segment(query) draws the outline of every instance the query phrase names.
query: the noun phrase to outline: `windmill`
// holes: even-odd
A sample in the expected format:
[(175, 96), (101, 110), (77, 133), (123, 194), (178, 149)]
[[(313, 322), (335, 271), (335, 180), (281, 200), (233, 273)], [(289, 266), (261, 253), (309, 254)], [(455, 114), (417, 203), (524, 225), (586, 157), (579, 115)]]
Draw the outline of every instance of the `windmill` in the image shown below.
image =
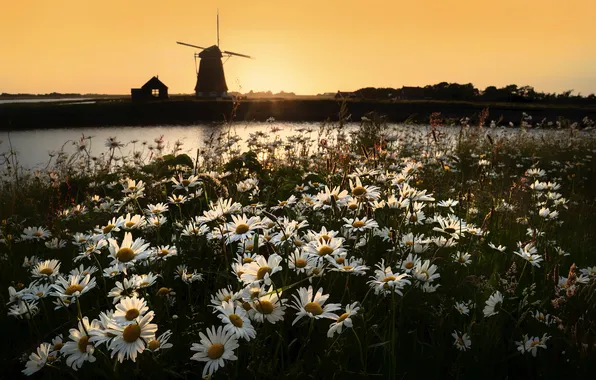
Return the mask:
[(225, 55), (226, 60), (233, 56), (237, 56), (251, 59), (255, 59), (250, 56), (229, 51), (221, 51), (219, 47), (219, 12), (217, 15), (217, 44), (206, 48), (204, 47), (177, 41), (177, 44), (192, 47), (203, 51), (194, 54), (195, 62), (195, 70), (196, 68), (196, 61), (198, 57), (200, 60), (199, 68), (197, 72), (197, 82), (195, 88), (196, 97), (226, 97), (228, 89), (225, 78), (222, 59)]

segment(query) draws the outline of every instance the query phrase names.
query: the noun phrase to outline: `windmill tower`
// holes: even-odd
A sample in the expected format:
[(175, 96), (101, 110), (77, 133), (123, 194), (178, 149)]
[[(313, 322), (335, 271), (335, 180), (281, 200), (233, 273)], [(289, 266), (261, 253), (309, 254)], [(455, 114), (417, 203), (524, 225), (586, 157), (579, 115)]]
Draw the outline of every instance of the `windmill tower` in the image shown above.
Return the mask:
[(199, 46), (177, 41), (178, 44), (187, 46), (202, 50), (200, 53), (195, 53), (195, 68), (197, 58), (201, 59), (197, 73), (197, 82), (195, 88), (196, 97), (226, 97), (228, 89), (225, 78), (222, 59), (225, 55), (226, 61), (232, 56), (236, 56), (253, 59), (255, 59), (247, 55), (236, 53), (229, 51), (221, 51), (219, 47), (219, 14), (217, 14), (217, 44), (206, 48)]

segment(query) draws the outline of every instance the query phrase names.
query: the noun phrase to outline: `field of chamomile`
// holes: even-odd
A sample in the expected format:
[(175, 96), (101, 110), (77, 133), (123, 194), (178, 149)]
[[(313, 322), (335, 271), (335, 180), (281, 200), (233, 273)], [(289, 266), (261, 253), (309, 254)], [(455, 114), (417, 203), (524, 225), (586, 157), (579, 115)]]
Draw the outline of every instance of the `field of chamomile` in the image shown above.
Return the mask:
[(355, 128), (346, 128), (343, 123), (323, 124), (317, 129), (297, 128), (291, 136), (280, 137), (276, 127), (241, 140), (234, 133), (235, 124), (219, 125), (197, 152), (183, 153), (184, 144), (171, 142), (174, 149), (166, 149), (167, 133), (143, 143), (112, 138), (92, 144), (86, 136), (74, 142), (72, 152), (58, 152), (45, 168), (28, 169), (19, 166), (18, 155), (11, 151), (1, 155), (0, 216), (0, 279), (4, 309), (0, 317), (2, 377), (183, 379), (202, 378), (275, 379), (554, 378), (593, 374), (596, 369), (596, 138), (591, 119), (578, 123), (536, 123), (526, 116), (519, 127), (504, 127), (487, 119), (473, 125), (466, 120), (449, 127), (436, 114), (424, 133), (409, 133), (419, 127), (397, 128), (372, 115)]

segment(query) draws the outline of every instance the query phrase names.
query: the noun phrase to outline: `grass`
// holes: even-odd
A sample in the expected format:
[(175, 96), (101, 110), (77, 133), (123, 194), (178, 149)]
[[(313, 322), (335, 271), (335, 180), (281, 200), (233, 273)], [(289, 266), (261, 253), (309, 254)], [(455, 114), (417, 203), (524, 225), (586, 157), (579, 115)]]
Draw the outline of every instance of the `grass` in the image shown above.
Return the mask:
[[(108, 344), (93, 345), (95, 362), (85, 361), (76, 372), (67, 361), (67, 353), (50, 351), (50, 359), (34, 376), (47, 378), (80, 377), (131, 378), (196, 378), (202, 374), (206, 364), (191, 359), (191, 347), (208, 328), (223, 326), (214, 306), (217, 292), (228, 288), (236, 305), (246, 309), (257, 336), (249, 341), (239, 338), (235, 357), (214, 373), (213, 378), (360, 378), (364, 379), (441, 378), (560, 378), (568, 374), (587, 375), (594, 371), (595, 273), (593, 251), (596, 241), (592, 219), (596, 211), (595, 134), (571, 126), (543, 135), (529, 133), (530, 119), (518, 133), (505, 138), (494, 128), (464, 125), (447, 129), (437, 116), (427, 137), (396, 135), (382, 118), (368, 117), (351, 136), (341, 127), (348, 110), (343, 106), (339, 123), (323, 123), (314, 142), (300, 132), (284, 142), (273, 132), (252, 135), (244, 152), (234, 134), (233, 122), (220, 134), (213, 134), (195, 157), (164, 151), (162, 142), (151, 155), (141, 152), (121, 158), (117, 139), (109, 141), (102, 155), (95, 157), (84, 142), (73, 156), (60, 156), (55, 166), (39, 172), (19, 169), (18, 158), (9, 152), (3, 165), (7, 179), (2, 182), (0, 202), (2, 233), (0, 279), (4, 289), (15, 288), (11, 298), (3, 291), (4, 310), (0, 322), (5, 340), (0, 357), (6, 374), (20, 375), (29, 354), (61, 333), (64, 343), (82, 316), (92, 320), (118, 305), (109, 294), (126, 281), (135, 282), (122, 296), (137, 294), (153, 313), (158, 336), (170, 329), (172, 348), (144, 352), (119, 364)], [(84, 276), (68, 274), (81, 265), (96, 284), (78, 297), (53, 295), (59, 285), (37, 300), (35, 285), (57, 284), (57, 276), (43, 277), (44, 260), (60, 260), (60, 277), (83, 280)], [(296, 317), (295, 297), (309, 287), (330, 297), (323, 306), (337, 304), (326, 318)], [(120, 250), (126, 232), (148, 244), (146, 259), (128, 261)], [(280, 298), (285, 314), (275, 323), (258, 321), (263, 302), (271, 296)], [(148, 210), (161, 202), (168, 205), (165, 224), (153, 228)], [(241, 290), (251, 285), (247, 272), (269, 266), (257, 273), (260, 302)], [(339, 334), (327, 336), (331, 322), (345, 321), (348, 306), (359, 307)], [(74, 245), (77, 232), (104, 247), (84, 256), (89, 244)], [(121, 217), (130, 222), (131, 230), (108, 231), (110, 222)], [(136, 275), (159, 275), (149, 287), (134, 281)], [(485, 311), (490, 296), (503, 295), (492, 315)], [(45, 227), (49, 236), (26, 235), (26, 227)], [(95, 325), (85, 327), (103, 336), (111, 326)], [(177, 255), (162, 255), (165, 244), (176, 248)], [(185, 203), (171, 203), (168, 198), (185, 195)], [(175, 188), (185, 179), (195, 186)], [(538, 337), (535, 356), (530, 338)], [(136, 225), (134, 215), (148, 224)], [(270, 272), (271, 287), (263, 284)], [(488, 245), (504, 246), (503, 253)], [(254, 220), (236, 221), (242, 215)], [(527, 351), (516, 342), (527, 342)], [(101, 273), (110, 266), (111, 276)], [(318, 312), (315, 304), (306, 309)], [(59, 300), (71, 302), (64, 308)]]

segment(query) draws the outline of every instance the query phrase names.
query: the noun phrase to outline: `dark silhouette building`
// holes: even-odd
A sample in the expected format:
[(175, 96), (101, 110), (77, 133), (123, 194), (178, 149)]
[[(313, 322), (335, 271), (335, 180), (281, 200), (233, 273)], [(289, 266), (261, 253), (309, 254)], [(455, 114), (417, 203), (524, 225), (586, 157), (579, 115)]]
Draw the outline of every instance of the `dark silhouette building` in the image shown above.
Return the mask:
[(218, 46), (214, 45), (207, 48), (198, 54), (200, 60), (200, 64), (197, 76), (197, 82), (195, 87), (196, 97), (226, 97), (228, 89), (225, 78), (222, 60), (223, 55)]
[(335, 99), (363, 99), (364, 97), (361, 92), (357, 91), (354, 92), (338, 91), (336, 95), (335, 94)]
[(131, 97), (132, 101), (142, 101), (159, 100), (168, 99), (168, 87), (162, 82), (158, 78), (158, 76), (154, 76), (140, 88), (136, 88), (131, 89)]

